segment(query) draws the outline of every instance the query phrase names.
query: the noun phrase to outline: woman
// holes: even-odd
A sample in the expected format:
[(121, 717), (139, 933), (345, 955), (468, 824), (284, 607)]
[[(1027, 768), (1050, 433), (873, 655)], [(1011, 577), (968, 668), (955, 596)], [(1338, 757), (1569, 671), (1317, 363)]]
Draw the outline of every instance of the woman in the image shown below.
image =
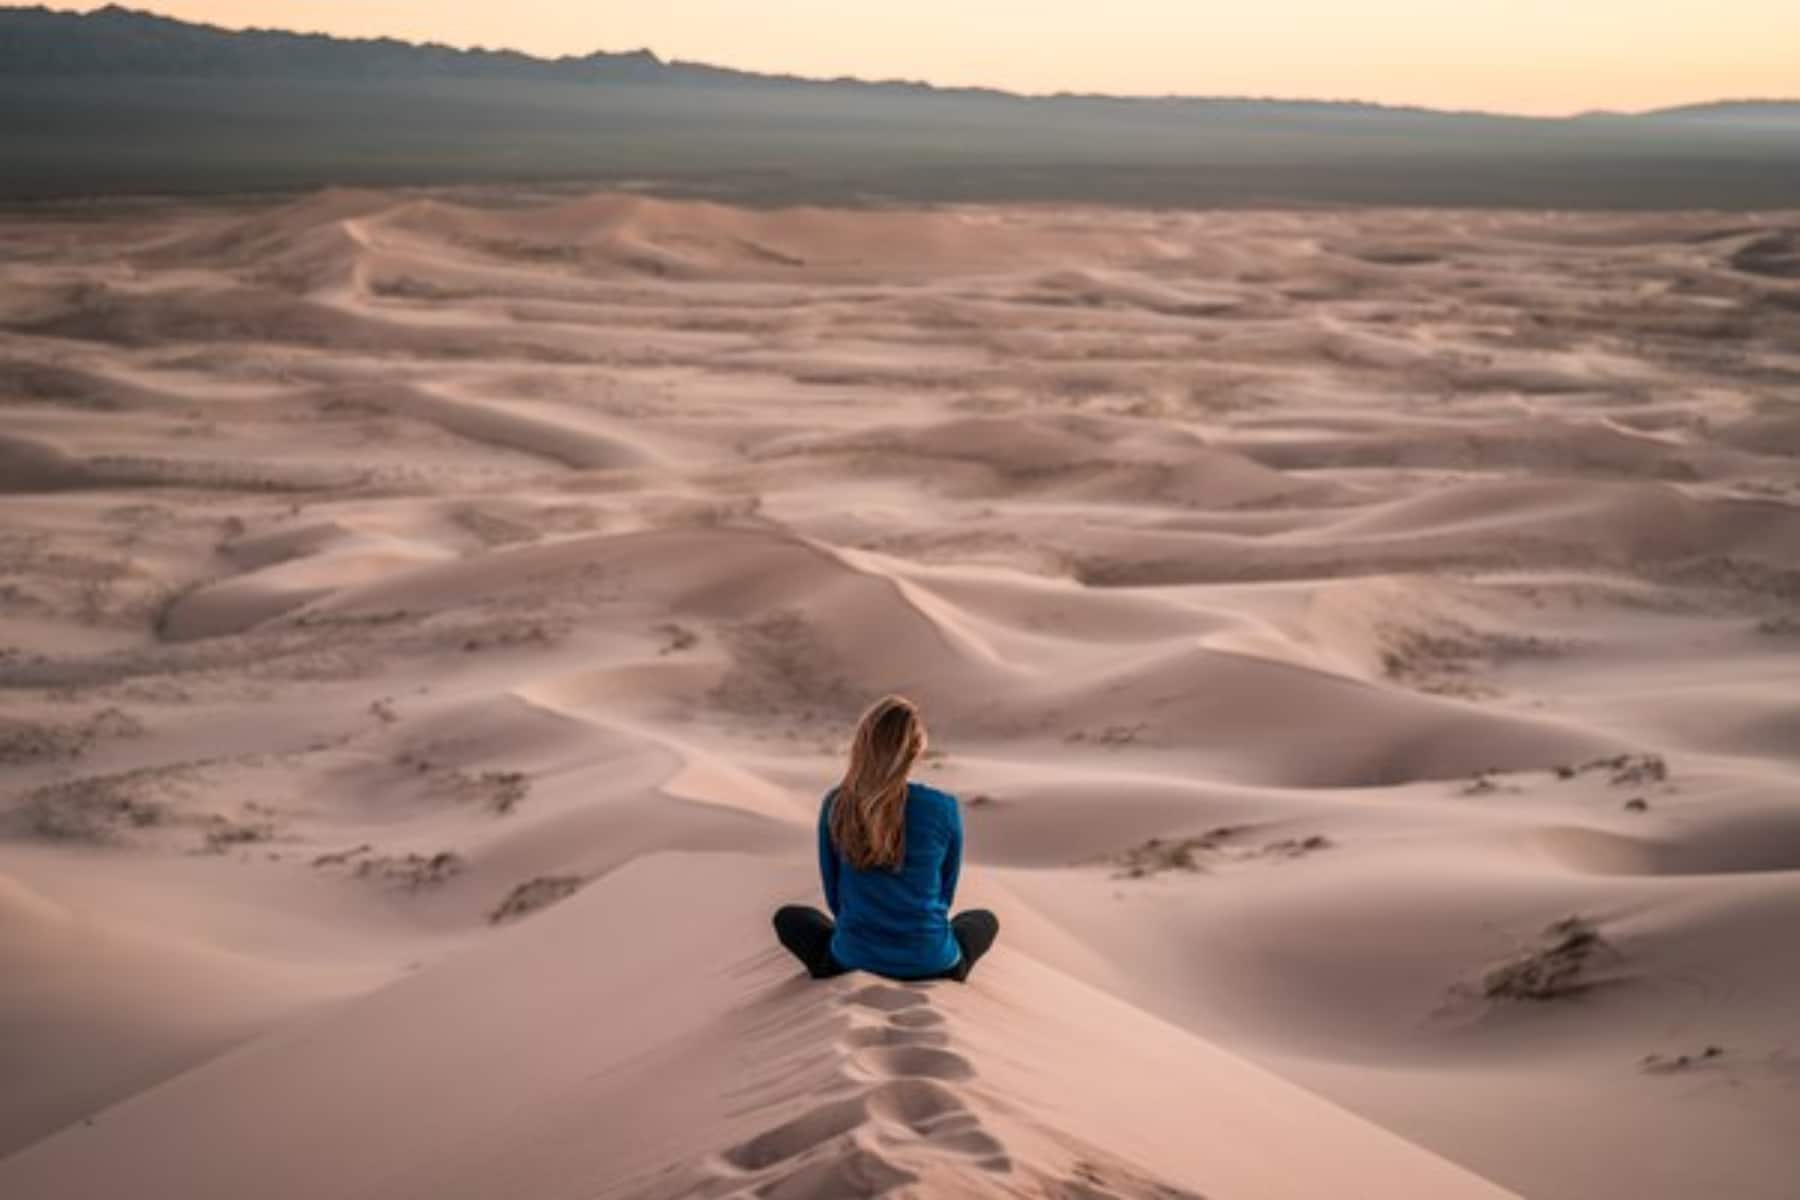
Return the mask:
[(817, 980), (859, 969), (901, 980), (949, 978), (962, 981), (997, 937), (998, 921), (990, 911), (973, 910), (949, 917), (960, 868), (963, 829), (956, 797), (906, 778), (926, 744), (926, 732), (915, 705), (900, 696), (887, 696), (871, 707), (857, 725), (843, 780), (825, 796), (818, 827), (818, 851), (824, 894), (834, 920), (810, 906), (785, 906), (774, 915), (775, 934)]

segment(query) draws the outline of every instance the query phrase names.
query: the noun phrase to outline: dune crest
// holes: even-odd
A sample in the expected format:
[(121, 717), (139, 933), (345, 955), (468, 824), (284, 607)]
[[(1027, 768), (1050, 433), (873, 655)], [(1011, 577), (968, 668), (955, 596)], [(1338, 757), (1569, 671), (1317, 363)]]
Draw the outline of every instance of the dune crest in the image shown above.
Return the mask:
[[(777, 896), (801, 878), (793, 868), (731, 857), (643, 859), (488, 945), (329, 1014), (297, 1036), (271, 1036), (0, 1163), (8, 1196), (52, 1196), (127, 1174), (154, 1194), (222, 1198), (273, 1177), (314, 1194), (482, 1196), (529, 1171), (545, 1197), (835, 1196), (908, 1190), (931, 1195), (1101, 1195), (1148, 1200), (1216, 1194), (1303, 1198), (1350, 1175), (1371, 1189), (1497, 1200), (1507, 1194), (1267, 1074), (1016, 953), (1004, 956), (981, 985), (906, 986), (855, 977), (809, 986), (757, 940), (763, 920), (738, 900)], [(700, 955), (719, 972), (716, 986), (675, 999), (644, 985), (674, 967), (673, 953)], [(670, 905), (669, 883), (703, 868), (721, 887)], [(302, 1097), (346, 1073), (371, 1082), (325, 1106)], [(537, 1036), (544, 1022), (576, 1038), (570, 1046)], [(1125, 1114), (1109, 1096), (1140, 1096), (1143, 1109)], [(605, 922), (609, 910), (641, 913), (634, 926)], [(1305, 1156), (1273, 1152), (1282, 1143), (1305, 1143)], [(336, 1155), (308, 1155), (312, 1143), (338, 1146)], [(588, 954), (567, 953), (571, 936), (588, 942)], [(474, 1023), (487, 1031), (475, 1040), (455, 1033)]]

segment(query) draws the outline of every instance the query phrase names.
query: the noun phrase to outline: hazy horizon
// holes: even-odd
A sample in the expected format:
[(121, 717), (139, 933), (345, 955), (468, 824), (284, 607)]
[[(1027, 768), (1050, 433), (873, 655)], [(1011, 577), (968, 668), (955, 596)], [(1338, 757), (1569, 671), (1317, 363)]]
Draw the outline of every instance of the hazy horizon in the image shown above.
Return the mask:
[[(1280, 0), (1227, 14), (1177, 0), (1119, 0), (1101, 13), (1065, 0), (994, 0), (973, 14), (942, 0), (853, 12), (815, 0), (781, 0), (761, 7), (751, 28), (726, 0), (696, 0), (655, 10), (554, 0), (519, 0), (504, 6), (397, 0), (377, 6), (316, 0), (145, 0), (126, 7), (232, 28), (277, 28), (347, 37), (386, 37), (554, 56), (647, 49), (663, 57), (773, 73), (917, 80), (943, 86), (986, 86), (1027, 93), (1086, 92), (1126, 95), (1238, 95), (1356, 101), (1554, 117), (1599, 109), (1633, 111), (1717, 100), (1794, 96), (1800, 88), (1785, 47), (1800, 44), (1800, 7), (1759, 0), (1628, 5), (1622, 0), (1594, 0), (1577, 13), (1547, 0), (1477, 0), (1448, 17), (1422, 0), (1371, 0), (1350, 13), (1323, 0)], [(49, 6), (64, 11), (92, 11), (102, 3)]]

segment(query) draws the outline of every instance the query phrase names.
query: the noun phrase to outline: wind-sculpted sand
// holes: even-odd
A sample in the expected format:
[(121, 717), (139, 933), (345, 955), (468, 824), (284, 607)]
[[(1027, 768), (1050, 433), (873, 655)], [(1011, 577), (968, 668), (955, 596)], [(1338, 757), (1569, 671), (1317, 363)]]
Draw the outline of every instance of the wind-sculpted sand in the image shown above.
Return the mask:
[[(48, 1197), (937, 1197), (1792, 1197), (1800, 1105), (1800, 439), (1800, 216), (1004, 209), (754, 211), (644, 198), (332, 193), (261, 207), (164, 203), (14, 212), (0, 228), (0, 1196)], [(804, 981), (767, 930), (775, 905), (816, 900), (812, 825), (857, 711), (886, 690), (921, 701), (934, 733), (923, 776), (963, 797), (970, 859), (960, 900), (999, 911), (1003, 938), (967, 986)]]

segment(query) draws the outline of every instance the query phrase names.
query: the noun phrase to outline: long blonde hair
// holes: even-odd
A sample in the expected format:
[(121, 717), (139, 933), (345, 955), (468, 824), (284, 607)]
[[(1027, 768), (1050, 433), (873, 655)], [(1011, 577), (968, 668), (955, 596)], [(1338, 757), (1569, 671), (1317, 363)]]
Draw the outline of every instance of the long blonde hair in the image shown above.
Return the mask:
[(891, 694), (880, 699), (863, 714), (854, 732), (845, 773), (833, 796), (829, 818), (831, 844), (855, 869), (864, 870), (879, 867), (898, 869), (904, 857), (904, 834), (907, 773), (926, 745), (926, 730), (915, 705), (903, 697)]

